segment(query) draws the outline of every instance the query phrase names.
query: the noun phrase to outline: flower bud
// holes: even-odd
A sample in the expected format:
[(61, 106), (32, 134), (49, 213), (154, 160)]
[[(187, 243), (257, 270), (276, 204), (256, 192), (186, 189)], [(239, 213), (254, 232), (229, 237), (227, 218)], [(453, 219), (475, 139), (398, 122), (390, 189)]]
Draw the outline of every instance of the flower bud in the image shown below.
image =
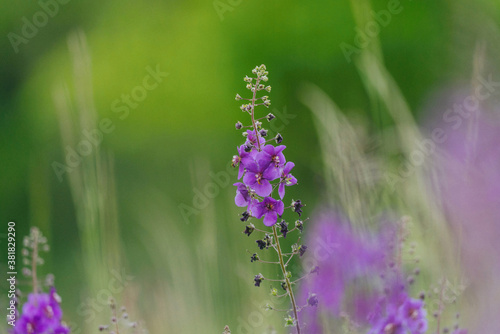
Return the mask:
[(253, 284), (257, 287), (260, 287), (261, 282), (265, 279), (264, 278), (262, 274), (257, 274), (259, 275), (255, 275), (254, 281), (255, 283)]
[(303, 221), (301, 220), (297, 220), (295, 223), (295, 227), (301, 232), (303, 232)]
[(235, 124), (235, 128), (238, 130), (242, 128), (243, 126), (243, 124), (239, 121)]
[(271, 92), (271, 86), (268, 86), (264, 89), (268, 92)]
[(261, 129), (259, 132), (259, 133), (262, 137), (266, 137), (268, 133), (269, 132), (265, 129)]
[(254, 253), (251, 257), (251, 262), (258, 261), (259, 259), (259, 257), (257, 253)]
[(266, 117), (266, 118), (269, 122), (275, 118), (275, 116), (271, 113), (269, 113)]
[(308, 305), (311, 306), (316, 307), (318, 304), (318, 300), (316, 294), (313, 293), (312, 295), (311, 293), (307, 300)]
[(246, 226), (244, 231), (242, 232), (248, 236), (250, 236), (255, 229), (255, 226), (252, 224), (250, 224)]
[(275, 138), (276, 143), (280, 144), (283, 140), (283, 139), (282, 135), (278, 133)]
[(243, 222), (247, 221), (249, 219), (250, 215), (248, 212), (249, 211), (245, 211), (242, 213), (242, 217), (239, 219)]
[(238, 94), (236, 94), (235, 100), (240, 100), (243, 98)]

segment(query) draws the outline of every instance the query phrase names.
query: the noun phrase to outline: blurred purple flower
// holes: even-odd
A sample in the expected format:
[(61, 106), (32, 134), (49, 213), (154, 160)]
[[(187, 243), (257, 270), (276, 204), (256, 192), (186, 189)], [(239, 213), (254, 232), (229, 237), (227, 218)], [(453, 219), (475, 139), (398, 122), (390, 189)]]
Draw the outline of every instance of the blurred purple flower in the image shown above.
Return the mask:
[(389, 251), (389, 239), (385, 233), (375, 234), (353, 230), (346, 220), (332, 212), (325, 212), (316, 219), (308, 238), (309, 254), (305, 261), (319, 266), (319, 273), (308, 277), (301, 287), (299, 300), (306, 300), (309, 293), (316, 293), (319, 303), (318, 310), (309, 308), (302, 310), (308, 324), (308, 333), (322, 333), (320, 322), (320, 313), (325, 312), (337, 318), (341, 313), (347, 309), (354, 319), (367, 324), (370, 314), (376, 311), (376, 306), (379, 296), (372, 291), (374, 287), (363, 288), (362, 281), (377, 282), (378, 275), (386, 269), (386, 261)]
[(60, 298), (57, 294), (55, 288), (51, 288), (50, 293), (46, 294), (42, 293), (29, 295), (28, 300), (23, 306), (21, 316), (18, 320), (11, 334), (69, 334), (69, 329), (61, 323), (62, 315), (62, 311), (60, 307)]

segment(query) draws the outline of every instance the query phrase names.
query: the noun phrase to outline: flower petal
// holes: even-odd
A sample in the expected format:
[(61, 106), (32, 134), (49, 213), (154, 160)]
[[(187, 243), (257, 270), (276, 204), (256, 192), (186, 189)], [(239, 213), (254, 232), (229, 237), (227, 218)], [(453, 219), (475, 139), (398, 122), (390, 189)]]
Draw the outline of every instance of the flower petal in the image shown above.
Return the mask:
[(268, 212), (265, 216), (263, 221), (264, 225), (268, 226), (272, 226), (273, 225), (277, 222), (278, 216), (276, 212), (274, 211), (268, 211)]
[(285, 185), (282, 181), (279, 185), (278, 192), (281, 199), (283, 199), (285, 194)]
[(257, 195), (265, 197), (266, 196), (270, 195), (270, 194), (272, 191), (272, 186), (267, 179), (262, 179), (260, 184), (256, 182), (252, 185), (252, 189), (254, 189), (257, 194)]

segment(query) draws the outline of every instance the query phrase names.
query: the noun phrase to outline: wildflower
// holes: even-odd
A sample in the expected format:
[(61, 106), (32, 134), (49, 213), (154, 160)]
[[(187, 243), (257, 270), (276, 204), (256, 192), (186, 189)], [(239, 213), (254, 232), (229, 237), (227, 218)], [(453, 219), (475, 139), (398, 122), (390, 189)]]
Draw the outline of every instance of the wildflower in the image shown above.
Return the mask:
[(277, 222), (278, 216), (281, 216), (283, 214), (284, 208), (283, 202), (279, 200), (276, 200), (270, 197), (266, 197), (263, 201), (255, 205), (255, 217), (259, 219), (264, 217), (263, 223), (267, 226), (272, 226)]
[(426, 311), (423, 307), (424, 302), (423, 304), (422, 300), (416, 299), (412, 299), (408, 298), (404, 303), (404, 304), (399, 307), (398, 312), (399, 317), (402, 319), (405, 326), (411, 333), (416, 334), (425, 333), (427, 329)]
[(283, 167), (286, 162), (285, 155), (281, 152), (287, 147), (283, 145), (275, 146), (271, 145), (267, 145), (262, 149), (262, 153), (258, 157), (262, 164), (266, 164), (273, 168), (279, 176), (281, 167)]
[(246, 172), (243, 178), (244, 183), (252, 189), (254, 190), (257, 195), (262, 196), (269, 196), (272, 191), (272, 186), (270, 182), (277, 178), (276, 170), (269, 168), (262, 160), (261, 163), (250, 162), (246, 164)]
[(242, 123), (238, 121), (235, 125), (235, 128), (239, 130), (240, 129), (244, 126), (243, 125)]
[(261, 135), (256, 134), (254, 130), (248, 130), (246, 131), (247, 137), (246, 143), (254, 146), (258, 146), (257, 143), (257, 137), (258, 137), (260, 145), (263, 146), (265, 142), (265, 139), (260, 136)]
[(258, 261), (259, 259), (259, 257), (257, 253), (253, 253), (255, 254), (252, 254), (251, 258), (251, 262)]
[(55, 288), (51, 288), (50, 293), (33, 293), (28, 296), (28, 300), (23, 306), (21, 316), (18, 320), (12, 334), (41, 334), (45, 333), (64, 334), (69, 334), (69, 329), (62, 322), (62, 311), (59, 304), (61, 300), (57, 294)]
[(235, 183), (234, 186), (237, 186), (235, 201), (235, 204), (240, 207), (248, 206), (251, 201), (251, 197), (249, 193), (248, 189), (246, 185), (242, 183)]
[(268, 121), (269, 122), (275, 118), (275, 117), (276, 116), (271, 113), (269, 113), (266, 117), (266, 118)]
[(278, 190), (279, 195), (281, 199), (283, 199), (285, 194), (285, 185), (287, 186), (291, 186), (297, 184), (297, 180), (290, 172), (293, 168), (296, 165), (292, 162), (287, 162), (282, 171), (282, 173)]

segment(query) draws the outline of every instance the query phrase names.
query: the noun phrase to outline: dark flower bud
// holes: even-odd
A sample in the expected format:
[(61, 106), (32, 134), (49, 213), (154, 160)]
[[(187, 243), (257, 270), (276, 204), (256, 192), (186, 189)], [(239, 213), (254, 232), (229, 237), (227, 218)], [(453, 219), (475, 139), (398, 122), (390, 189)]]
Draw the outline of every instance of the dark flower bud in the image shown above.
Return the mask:
[(257, 287), (260, 287), (261, 282), (265, 279), (264, 278), (262, 274), (257, 274), (259, 275), (255, 275), (254, 281), (255, 283), (253, 284)]
[(271, 246), (272, 242), (272, 237), (268, 234), (266, 234), (264, 238), (264, 240), (266, 243), (266, 247), (269, 248)]
[(256, 240), (256, 242), (259, 248), (260, 249), (262, 250), (267, 247), (267, 243), (265, 241), (261, 240)]
[(242, 217), (239, 219), (243, 222), (247, 221), (249, 219), (250, 215), (248, 212), (249, 211), (245, 211), (242, 213)]
[(299, 214), (299, 218), (301, 215), (302, 211), (301, 209), (303, 206), (300, 199), (295, 201), (293, 199), (291, 204), (292, 208), (293, 211)]
[(259, 257), (257, 253), (254, 253), (251, 257), (251, 262), (258, 261), (259, 259)]
[(298, 250), (299, 252), (299, 256), (302, 257), (305, 253), (308, 247), (305, 245), (301, 245)]
[(239, 130), (240, 129), (244, 126), (243, 125), (239, 120), (235, 125), (235, 128)]
[(314, 294), (311, 294), (307, 300), (308, 305), (311, 306), (316, 307), (318, 304), (318, 300), (316, 294), (312, 293)]
[(249, 152), (252, 150), (252, 145), (246, 144), (244, 148), (244, 151), (248, 153)]
[(269, 122), (275, 118), (275, 116), (271, 113), (269, 113), (266, 117), (266, 118)]
[(275, 138), (276, 143), (280, 144), (283, 140), (283, 139), (282, 135), (278, 133)]
[(281, 228), (280, 231), (282, 233), (284, 238), (286, 238), (286, 236), (288, 232), (288, 223), (283, 220), (279, 223), (279, 224)]
[(319, 270), (320, 270), (319, 266), (316, 266), (312, 268), (310, 272), (312, 274), (317, 273), (315, 274), (319, 274)]
[(238, 94), (236, 94), (235, 100), (240, 100), (243, 98)]
[(255, 226), (252, 224), (250, 224), (246, 226), (244, 231), (242, 232), (248, 236), (250, 236), (255, 229)]
[(287, 291), (287, 287), (286, 282), (282, 282), (281, 285), (282, 289), (285, 291)]
[(295, 223), (295, 227), (301, 232), (303, 232), (303, 221), (301, 220), (297, 220)]
[(265, 129), (261, 129), (259, 132), (259, 133), (262, 137), (266, 137), (268, 133), (269, 132)]

